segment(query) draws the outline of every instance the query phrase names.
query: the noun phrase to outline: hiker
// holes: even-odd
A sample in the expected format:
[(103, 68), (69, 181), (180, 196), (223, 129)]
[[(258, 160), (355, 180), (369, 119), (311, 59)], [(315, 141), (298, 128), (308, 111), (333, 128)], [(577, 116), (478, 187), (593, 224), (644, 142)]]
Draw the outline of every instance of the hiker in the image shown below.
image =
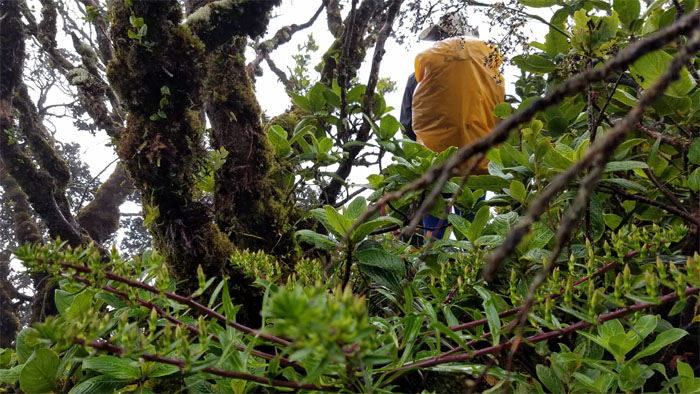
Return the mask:
[[(418, 54), (415, 60), (415, 71), (408, 79), (401, 108), (400, 119), (408, 137), (421, 143), (433, 152), (440, 152), (452, 146), (460, 148), (476, 141), (490, 132), (498, 120), (493, 114), (494, 107), (503, 101), (505, 96), (504, 81), (498, 70), (500, 63), (500, 54), (478, 38), (478, 32), (471, 30), (457, 14), (443, 16), (438, 24), (431, 26), (420, 33), (420, 40), (436, 41), (432, 47)], [(425, 235), (442, 239), (446, 227), (441, 219), (427, 214), (422, 225), (427, 229)], [(472, 173), (477, 175), (488, 174), (488, 160), (484, 158), (476, 166)], [(456, 213), (462, 215), (461, 211), (455, 209)]]

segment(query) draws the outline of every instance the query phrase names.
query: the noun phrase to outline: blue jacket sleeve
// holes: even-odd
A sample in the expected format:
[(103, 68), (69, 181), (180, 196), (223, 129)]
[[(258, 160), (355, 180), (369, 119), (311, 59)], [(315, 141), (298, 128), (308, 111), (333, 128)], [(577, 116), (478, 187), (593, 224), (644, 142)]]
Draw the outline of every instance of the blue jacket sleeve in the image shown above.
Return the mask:
[(406, 134), (411, 140), (415, 141), (416, 137), (412, 127), (412, 109), (413, 95), (415, 90), (417, 86), (417, 81), (413, 72), (409, 77), (407, 82), (402, 101), (400, 115), (400, 122), (404, 127), (406, 131)]

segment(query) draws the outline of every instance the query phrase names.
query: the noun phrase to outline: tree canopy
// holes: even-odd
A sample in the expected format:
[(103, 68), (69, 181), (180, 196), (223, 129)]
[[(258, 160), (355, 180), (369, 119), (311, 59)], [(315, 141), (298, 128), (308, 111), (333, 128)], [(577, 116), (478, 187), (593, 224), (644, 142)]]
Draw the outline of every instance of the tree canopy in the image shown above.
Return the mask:
[[(502, 1), (318, 0), (312, 18), (267, 33), (268, 21), (282, 0), (0, 0), (0, 389), (30, 393), (343, 391), (348, 392), (700, 392), (700, 337), (698, 307), (700, 272), (700, 14), (697, 0), (508, 0)], [(493, 52), (483, 62), (502, 57), (520, 71), (511, 93), (492, 112), (501, 120), (488, 135), (472, 144), (435, 153), (406, 137), (385, 96), (398, 81), (379, 77), (388, 41), (404, 42), (443, 15), (466, 13), (502, 28), (488, 40)], [(103, 183), (82, 160), (79, 146), (58, 139), (54, 121), (69, 118), (76, 133), (108, 136), (119, 160)], [(320, 50), (311, 36), (299, 47), (292, 68), (283, 71), (269, 55), (311, 26), (324, 23), (333, 41), (314, 65), (310, 53)], [(289, 108), (281, 114), (263, 114), (258, 99), (268, 93), (254, 89), (264, 64), (288, 90)], [(440, 218), (449, 235), (442, 240), (425, 236), (420, 220), (428, 213)], [(544, 37), (528, 37), (522, 28), (528, 23), (543, 23), (549, 31)], [(123, 214), (121, 207), (128, 201), (141, 205), (142, 215)], [(489, 158), (488, 175), (472, 174), (476, 162)], [(350, 179), (362, 168), (370, 174), (360, 185)], [(359, 71), (364, 63), (370, 70), (365, 81)], [(454, 207), (471, 215), (446, 214)]]

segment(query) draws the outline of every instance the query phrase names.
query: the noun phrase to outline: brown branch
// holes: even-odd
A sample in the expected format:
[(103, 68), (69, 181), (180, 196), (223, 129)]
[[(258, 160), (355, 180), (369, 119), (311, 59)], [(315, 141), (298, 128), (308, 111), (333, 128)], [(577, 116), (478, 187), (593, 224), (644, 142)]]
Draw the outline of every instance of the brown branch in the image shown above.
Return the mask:
[(653, 171), (654, 170), (648, 169), (644, 169), (644, 172), (647, 176), (652, 182), (678, 209), (682, 211), (689, 212), (686, 207), (686, 206), (681, 203), (671, 191), (666, 188), (656, 176)]
[(323, 0), (324, 5), (327, 11), (327, 20), (328, 28), (332, 35), (337, 38), (341, 34), (343, 21), (340, 15), (340, 0)]
[(287, 90), (294, 90), (295, 86), (287, 77), (284, 71), (277, 67), (271, 58), (265, 53), (264, 58), (271, 70), (279, 79), (283, 84)]
[(79, 213), (77, 217), (77, 221), (88, 233), (92, 239), (99, 243), (107, 241), (112, 234), (118, 229), (119, 225), (120, 214), (119, 209), (129, 195), (133, 193), (131, 183), (122, 165), (118, 163), (110, 176), (99, 188), (95, 194), (94, 199), (83, 209)]
[(641, 124), (637, 126), (638, 130), (652, 138), (655, 139), (661, 138), (661, 142), (685, 150), (687, 150), (690, 146), (692, 142), (685, 139), (681, 137), (671, 137), (660, 133), (647, 126)]
[(684, 210), (681, 210), (671, 205), (637, 194), (632, 194), (620, 188), (615, 187), (611, 185), (601, 185), (601, 187), (608, 189), (615, 194), (623, 196), (629, 199), (637, 201), (666, 210), (668, 212), (676, 215), (693, 224), (700, 224), (700, 218), (694, 216), (690, 213)]

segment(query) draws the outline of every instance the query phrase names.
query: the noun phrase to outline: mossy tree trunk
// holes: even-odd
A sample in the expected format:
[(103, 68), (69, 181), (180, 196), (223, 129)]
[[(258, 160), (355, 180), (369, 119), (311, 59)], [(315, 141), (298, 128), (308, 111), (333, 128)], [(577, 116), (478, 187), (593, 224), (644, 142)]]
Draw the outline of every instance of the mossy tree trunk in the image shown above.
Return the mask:
[(229, 152), (226, 162), (216, 173), (216, 185), (214, 200), (216, 222), (238, 248), (261, 250), (284, 258), (288, 261), (294, 261), (298, 254), (290, 221), (296, 217), (294, 201), (281, 191), (281, 173), (274, 159), (274, 154), (261, 125), (261, 112), (252, 85), (245, 68), (244, 55), (247, 38), (238, 36), (212, 53), (208, 62), (208, 78), (206, 89), (208, 102), (206, 107), (207, 115), (212, 124), (211, 142), (214, 149), (222, 147)]
[[(108, 76), (128, 113), (126, 129), (122, 133), (119, 144), (119, 155), (142, 195), (156, 246), (166, 257), (178, 278), (185, 280), (181, 287), (186, 291), (194, 291), (198, 286), (192, 275), (200, 264), (208, 277), (231, 275), (231, 294), (242, 307), (238, 320), (248, 323), (258, 322), (262, 294), (252, 286), (252, 279), (227, 264), (235, 246), (215, 222), (210, 207), (200, 197), (195, 178), (207, 154), (203, 147), (204, 128), (198, 117), (203, 108), (203, 88), (207, 52), (212, 52), (236, 35), (262, 33), (267, 22), (267, 12), (276, 2), (226, 1), (209, 4), (192, 14), (185, 24), (181, 23), (181, 11), (177, 1), (132, 1), (130, 8), (119, 2), (114, 4), (111, 34), (114, 45), (114, 59), (108, 70)], [(223, 92), (235, 100), (230, 103), (224, 102), (226, 113), (234, 112), (253, 124), (252, 119), (260, 114), (256, 103), (251, 113), (251, 102), (235, 98), (252, 91), (248, 82), (241, 85), (240, 79), (232, 78), (231, 92)], [(133, 28), (130, 21), (131, 17), (142, 18), (149, 32), (141, 41), (128, 37)], [(225, 137), (232, 129), (213, 133), (223, 141), (221, 145), (232, 151), (236, 149)], [(225, 182), (239, 182), (243, 180), (218, 176), (218, 191), (237, 186), (220, 186)], [(225, 216), (216, 213), (217, 222), (226, 230), (231, 224), (221, 222)], [(220, 112), (214, 110), (217, 126), (228, 126), (218, 117)], [(270, 168), (261, 168), (265, 175)], [(230, 221), (240, 219), (229, 216)], [(253, 162), (260, 158), (249, 157)]]

